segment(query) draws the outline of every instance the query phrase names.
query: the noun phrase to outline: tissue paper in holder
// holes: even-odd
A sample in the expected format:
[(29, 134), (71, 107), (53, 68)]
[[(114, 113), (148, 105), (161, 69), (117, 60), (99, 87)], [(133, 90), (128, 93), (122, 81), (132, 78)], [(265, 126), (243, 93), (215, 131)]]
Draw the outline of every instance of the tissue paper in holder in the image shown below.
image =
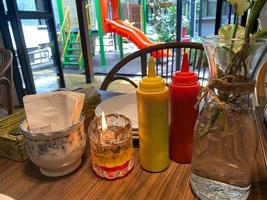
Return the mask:
[(30, 132), (35, 133), (41, 132), (44, 133), (59, 131), (67, 128), (78, 122), (83, 105), (84, 99), (84, 94), (67, 91), (58, 91), (60, 92), (46, 93), (47, 94), (30, 95), (23, 97), (25, 110)]

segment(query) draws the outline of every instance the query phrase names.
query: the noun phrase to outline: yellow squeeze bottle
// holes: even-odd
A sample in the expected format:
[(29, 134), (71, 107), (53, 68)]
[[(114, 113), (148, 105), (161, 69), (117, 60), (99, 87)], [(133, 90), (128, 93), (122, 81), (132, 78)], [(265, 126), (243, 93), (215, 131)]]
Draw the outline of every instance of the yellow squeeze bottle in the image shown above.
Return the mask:
[(169, 96), (169, 92), (168, 87), (165, 86), (164, 79), (158, 76), (156, 76), (155, 69), (154, 59), (151, 57), (149, 61), (149, 65), (148, 76), (144, 77), (140, 82), (136, 92), (137, 96), (138, 119), (139, 137), (139, 145), (140, 163), (143, 168), (148, 171), (153, 172), (158, 172), (162, 171), (168, 167), (169, 161)]

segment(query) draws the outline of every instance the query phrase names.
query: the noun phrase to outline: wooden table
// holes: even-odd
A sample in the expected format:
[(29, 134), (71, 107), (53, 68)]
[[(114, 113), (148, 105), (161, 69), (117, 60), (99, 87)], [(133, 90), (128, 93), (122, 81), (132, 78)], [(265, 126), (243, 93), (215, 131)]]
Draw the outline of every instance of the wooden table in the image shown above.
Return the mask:
[[(135, 161), (134, 168), (127, 177), (113, 181), (109, 181), (98, 178), (93, 173), (88, 153), (85, 154), (81, 166), (74, 172), (66, 176), (58, 178), (48, 178), (41, 174), (38, 168), (29, 161), (21, 163), (5, 159), (0, 157), (0, 192), (16, 199), (24, 199), (28, 200), (33, 199), (50, 199), (48, 200), (59, 199), (111, 199), (165, 199), (188, 200), (197, 199), (191, 191), (189, 182), (190, 178), (190, 164), (182, 165), (171, 161), (168, 169), (160, 173), (150, 173), (141, 169), (139, 162), (138, 149), (135, 147)], [(267, 200), (267, 176), (266, 159), (265, 154), (267, 149), (262, 147), (266, 147), (266, 130), (262, 120), (261, 110), (257, 107), (256, 115), (261, 135), (259, 149), (257, 156), (257, 163), (255, 163), (255, 183), (249, 199), (257, 199)]]

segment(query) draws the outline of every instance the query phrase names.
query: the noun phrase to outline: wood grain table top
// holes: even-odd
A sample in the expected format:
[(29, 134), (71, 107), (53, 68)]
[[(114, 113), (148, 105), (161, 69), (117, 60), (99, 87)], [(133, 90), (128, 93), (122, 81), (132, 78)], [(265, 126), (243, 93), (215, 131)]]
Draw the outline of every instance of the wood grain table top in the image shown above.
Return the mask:
[(74, 172), (66, 176), (59, 178), (48, 178), (41, 174), (38, 168), (29, 161), (25, 161), (24, 163), (20, 163), (2, 158), (0, 160), (0, 178), (1, 182), (0, 187), (0, 192), (16, 199), (23, 199), (27, 200), (34, 199), (115, 199), (184, 199), (194, 199), (193, 193), (191, 192), (189, 183), (190, 165), (182, 165), (171, 162), (167, 170), (160, 173), (149, 173), (140, 168), (138, 153), (138, 149), (135, 147), (135, 162), (133, 170), (125, 177), (114, 181), (110, 181), (98, 178), (94, 173), (91, 166), (90, 159), (88, 156), (84, 156), (82, 165)]
[[(164, 171), (160, 173), (150, 173), (143, 170), (140, 166), (139, 161), (138, 148), (134, 149), (135, 159), (134, 168), (126, 177), (112, 181), (101, 179), (96, 176), (93, 171), (91, 165), (89, 152), (87, 147), (87, 152), (83, 157), (83, 161), (81, 165), (77, 170), (70, 174), (59, 178), (51, 178), (43, 176), (37, 167), (29, 161), (26, 161), (21, 163), (3, 158), (0, 158), (0, 193), (7, 195), (15, 199), (23, 199), (27, 200), (36, 199), (47, 199), (51, 200), (66, 199), (117, 199), (164, 199), (187, 200), (192, 200), (197, 199), (192, 192), (190, 186), (190, 164), (180, 164), (170, 161), (169, 167)], [(259, 136), (260, 144), (257, 153), (257, 162), (255, 162), (255, 172), (253, 188), (249, 199), (262, 200), (267, 200), (267, 171), (265, 154), (267, 149), (265, 149), (267, 134), (265, 126), (262, 117), (261, 109), (256, 107), (256, 117), (261, 135)]]

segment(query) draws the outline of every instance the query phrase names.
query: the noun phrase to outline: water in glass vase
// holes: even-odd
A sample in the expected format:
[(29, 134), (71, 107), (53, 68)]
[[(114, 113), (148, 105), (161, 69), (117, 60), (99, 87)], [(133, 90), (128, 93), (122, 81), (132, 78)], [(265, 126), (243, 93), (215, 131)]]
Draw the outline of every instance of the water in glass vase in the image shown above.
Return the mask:
[(251, 43), (248, 43), (242, 39), (228, 39), (218, 36), (207, 36), (202, 39), (209, 65), (209, 80), (207, 86), (203, 88), (200, 94), (198, 104), (202, 101), (204, 105), (197, 119), (194, 133), (191, 175), (191, 184), (193, 192), (202, 200), (244, 200), (248, 198), (251, 187), (256, 158), (257, 144), (257, 129), (254, 117), (251, 99), (255, 90), (255, 81), (251, 78), (254, 70), (260, 61), (256, 55), (261, 55), (265, 52), (266, 42), (259, 41)]
[(202, 200), (246, 200), (248, 197), (250, 189), (250, 186), (244, 188), (231, 185), (216, 181), (211, 180), (209, 179), (203, 178), (192, 173), (191, 178), (191, 185), (192, 189), (197, 196)]
[(208, 97), (207, 101), (198, 118), (195, 130), (194, 143), (194, 148), (192, 160), (191, 177), (191, 185), (194, 192), (201, 200), (218, 200), (225, 199), (244, 200), (248, 198), (251, 182), (253, 162), (255, 158), (255, 151), (257, 143), (256, 135), (257, 129), (252, 113), (246, 106), (236, 105), (229, 102), (223, 102), (223, 109), (220, 107), (222, 102), (216, 102), (217, 97), (211, 94)]

